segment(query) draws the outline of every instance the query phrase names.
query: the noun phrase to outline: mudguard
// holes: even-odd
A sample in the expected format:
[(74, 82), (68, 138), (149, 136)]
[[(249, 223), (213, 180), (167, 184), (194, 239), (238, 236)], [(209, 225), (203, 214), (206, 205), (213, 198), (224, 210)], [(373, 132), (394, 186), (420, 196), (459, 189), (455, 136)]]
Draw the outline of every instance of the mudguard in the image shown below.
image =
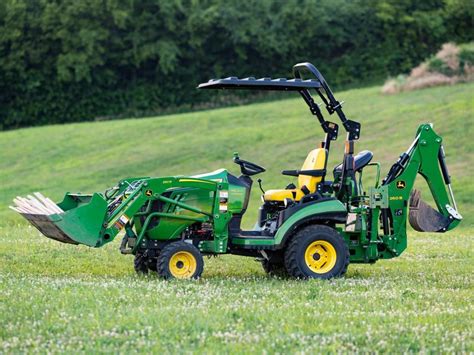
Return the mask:
[(293, 206), (299, 209), (291, 214), (281, 225), (275, 235), (274, 244), (279, 248), (283, 248), (287, 239), (291, 236), (293, 232), (303, 225), (305, 225), (313, 222), (324, 221), (333, 221), (336, 223), (343, 223), (346, 221), (347, 211), (343, 203), (336, 199), (327, 199), (320, 201), (316, 201), (305, 206)]

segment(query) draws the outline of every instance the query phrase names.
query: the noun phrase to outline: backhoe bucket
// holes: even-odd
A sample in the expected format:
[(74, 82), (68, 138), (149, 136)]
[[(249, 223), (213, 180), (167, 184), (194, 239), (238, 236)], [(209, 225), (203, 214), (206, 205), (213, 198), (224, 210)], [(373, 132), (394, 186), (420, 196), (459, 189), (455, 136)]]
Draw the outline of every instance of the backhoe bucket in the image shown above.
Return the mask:
[(67, 193), (62, 202), (56, 204), (49, 199), (36, 192), (35, 194), (36, 198), (30, 195), (26, 198), (17, 197), (14, 201), (16, 205), (11, 208), (19, 213), (41, 232), (44, 236), (64, 243), (75, 244), (84, 244), (90, 246), (98, 246), (100, 241), (107, 213), (107, 204), (103, 197), (96, 193), (92, 195), (74, 194)]
[(421, 199), (421, 191), (414, 189), (411, 194), (410, 199), (409, 221), (411, 226), (417, 231), (424, 232), (442, 232), (446, 231), (451, 221), (450, 219), (444, 216)]

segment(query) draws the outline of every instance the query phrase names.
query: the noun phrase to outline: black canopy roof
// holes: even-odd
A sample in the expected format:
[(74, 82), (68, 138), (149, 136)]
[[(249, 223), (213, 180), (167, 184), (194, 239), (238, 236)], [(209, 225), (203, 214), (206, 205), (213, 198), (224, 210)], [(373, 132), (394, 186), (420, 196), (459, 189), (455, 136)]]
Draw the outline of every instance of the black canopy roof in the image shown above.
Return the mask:
[(198, 87), (200, 89), (246, 89), (263, 90), (286, 91), (300, 91), (304, 89), (321, 88), (320, 82), (314, 79), (305, 80), (298, 78), (293, 79), (279, 78), (275, 79), (269, 78), (260, 78), (258, 79), (251, 77), (240, 79), (236, 77), (226, 77), (228, 78), (216, 79), (212, 79), (205, 83), (201, 83)]
[[(309, 107), (312, 114), (316, 116), (326, 134), (325, 143), (325, 148), (329, 150), (329, 144), (331, 140), (337, 139), (338, 126), (334, 123), (325, 120), (319, 107), (311, 96), (310, 89), (314, 89), (325, 105), (327, 110), (330, 115), (336, 112), (348, 134), (348, 140), (355, 140), (359, 139), (360, 133), (360, 123), (347, 119), (342, 109), (342, 103), (337, 101), (323, 76), (315, 66), (308, 62), (293, 65), (293, 79), (280, 78), (276, 79), (266, 78), (262, 78), (258, 79), (251, 77), (240, 79), (237, 77), (230, 77), (218, 79), (211, 79), (207, 83), (203, 83), (198, 86), (199, 89), (239, 89), (262, 90), (285, 91), (295, 91), (299, 93)], [(307, 75), (309, 73), (314, 79), (303, 79), (303, 74)]]

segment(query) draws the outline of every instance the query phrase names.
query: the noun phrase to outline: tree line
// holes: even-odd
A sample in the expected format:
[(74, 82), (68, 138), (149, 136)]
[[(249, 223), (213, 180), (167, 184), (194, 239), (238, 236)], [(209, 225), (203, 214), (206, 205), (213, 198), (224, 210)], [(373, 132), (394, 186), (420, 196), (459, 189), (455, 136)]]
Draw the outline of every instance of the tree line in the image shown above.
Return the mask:
[(406, 72), (435, 51), (446, 41), (467, 42), (473, 39), (472, 20), (474, 16), (474, 2), (466, 0), (145, 0), (4, 0), (0, 4), (0, 129), (118, 117), (134, 117), (232, 102), (231, 97), (216, 103), (217, 96), (195, 90), (197, 84), (212, 77), (229, 76), (289, 76), (293, 63), (310, 60), (317, 66), (332, 86), (357, 85), (379, 81), (390, 75)]

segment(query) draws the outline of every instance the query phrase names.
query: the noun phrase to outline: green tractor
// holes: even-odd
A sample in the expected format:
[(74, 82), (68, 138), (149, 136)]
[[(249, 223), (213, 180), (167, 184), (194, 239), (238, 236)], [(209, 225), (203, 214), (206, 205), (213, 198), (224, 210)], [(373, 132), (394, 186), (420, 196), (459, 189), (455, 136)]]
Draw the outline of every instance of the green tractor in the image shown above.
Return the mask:
[[(67, 193), (62, 202), (56, 204), (39, 193), (25, 198), (18, 197), (11, 208), (20, 213), (45, 236), (66, 243), (100, 247), (111, 241), (124, 230), (120, 251), (124, 254), (134, 254), (134, 268), (139, 273), (156, 272), (163, 278), (199, 278), (203, 271), (203, 255), (233, 254), (257, 258), (267, 273), (294, 277), (327, 279), (342, 276), (350, 263), (370, 263), (399, 256), (407, 247), (407, 218), (416, 231), (445, 232), (457, 227), (462, 218), (457, 209), (452, 190), (441, 139), (430, 124), (421, 124), (411, 145), (398, 159), (380, 182), (380, 164), (372, 162), (372, 152), (365, 150), (355, 154), (354, 143), (360, 136), (360, 124), (345, 117), (341, 103), (337, 101), (320, 72), (311, 63), (300, 63), (293, 67), (294, 79), (244, 78), (232, 77), (214, 80), (199, 85), (199, 89), (244, 89), (294, 91), (300, 94), (325, 132), (324, 140), (310, 152), (299, 170), (283, 170), (282, 174), (297, 178), (297, 183), (264, 192), (258, 178), (263, 200), (255, 227), (251, 230), (241, 230), (241, 220), (247, 209), (254, 176), (266, 172), (263, 167), (234, 155), (233, 161), (240, 167), (240, 176), (236, 176), (224, 169), (193, 176), (139, 177), (125, 179), (103, 193), (85, 194)], [(339, 125), (324, 119), (322, 112), (310, 93), (316, 91), (330, 115), (336, 113), (347, 133), (343, 161), (330, 172), (327, 165), (331, 142), (337, 139)], [(413, 189), (417, 173), (424, 177), (433, 195), (437, 211), (422, 201), (419, 192)], [(362, 185), (362, 171), (370, 168), (376, 171), (375, 183), (366, 191)]]

